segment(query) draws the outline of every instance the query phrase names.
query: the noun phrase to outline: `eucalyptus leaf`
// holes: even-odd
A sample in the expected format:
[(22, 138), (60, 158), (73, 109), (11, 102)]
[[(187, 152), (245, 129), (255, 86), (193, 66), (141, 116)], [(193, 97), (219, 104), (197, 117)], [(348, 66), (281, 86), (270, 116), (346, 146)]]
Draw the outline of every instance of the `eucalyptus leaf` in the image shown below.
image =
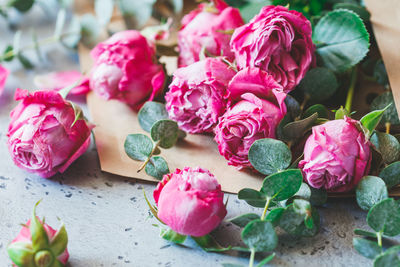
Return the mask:
[(23, 12), (24, 13), (30, 10), (32, 7), (35, 1), (36, 0), (9, 0), (7, 4), (9, 6), (11, 6), (18, 10), (19, 12)]
[(372, 207), (368, 213), (367, 218), (367, 222), (369, 226), (377, 232), (381, 232), (388, 236), (395, 236), (400, 234), (400, 208), (398, 203), (394, 199), (390, 198), (384, 200), (377, 204)]
[(364, 176), (358, 184), (356, 188), (356, 198), (357, 202), (361, 209), (368, 211), (370, 208), (384, 199), (388, 198), (388, 191), (385, 183), (381, 178), (374, 176)]
[(300, 105), (296, 99), (290, 95), (287, 95), (284, 101), (287, 109), (287, 112), (293, 120), (301, 114), (301, 110)]
[(387, 72), (384, 63), (382, 59), (378, 59), (376, 63), (373, 70), (373, 75), (376, 81), (380, 84), (385, 85), (389, 84), (389, 82)]
[(250, 162), (255, 169), (260, 172), (267, 175), (273, 173), (286, 169), (290, 165), (292, 157), (291, 152), (285, 143), (281, 141), (269, 138), (266, 138), (257, 140), (253, 143), (249, 150), (248, 157)]
[(228, 222), (230, 222), (240, 227), (245, 227), (249, 222), (260, 218), (260, 216), (256, 214), (252, 213), (249, 213), (245, 214), (239, 215), (228, 220)]
[(335, 75), (330, 69), (322, 67), (318, 67), (312, 69), (307, 72), (304, 78), (303, 78), (298, 86), (301, 90), (313, 100), (318, 101), (322, 101), (326, 100), (332, 96), (336, 91), (339, 85)]
[(328, 118), (328, 111), (326, 107), (324, 105), (320, 104), (316, 104), (311, 106), (303, 113), (302, 118), (306, 118), (309, 117), (315, 113), (318, 113), (318, 118)]
[(388, 164), (389, 164), (398, 160), (399, 160), (400, 156), (400, 144), (398, 140), (393, 136), (389, 134), (378, 132), (376, 131), (371, 137), (370, 141), (380, 153), (384, 162)]
[(261, 192), (269, 198), (278, 201), (286, 200), (296, 194), (300, 188), (303, 180), (302, 172), (298, 169), (290, 169), (284, 171), (273, 174), (269, 176), (264, 179), (262, 187)]
[(319, 20), (313, 31), (313, 40), (317, 47), (316, 52), (324, 66), (335, 72), (342, 72), (350, 68), (360, 62), (366, 55), (369, 50), (369, 34), (361, 18), (355, 13), (351, 11), (343, 9), (340, 9), (329, 12)]
[(245, 200), (248, 204), (252, 206), (257, 207), (263, 208), (265, 206), (266, 202), (265, 196), (260, 192), (256, 190), (248, 188), (244, 188), (238, 192), (238, 199), (243, 200)]
[(368, 258), (373, 259), (377, 256), (382, 252), (382, 249), (376, 242), (368, 240), (363, 238), (360, 238), (356, 237), (358, 238), (353, 238), (353, 246), (357, 251), (357, 252), (363, 256)]
[(159, 120), (152, 125), (150, 132), (151, 132), (151, 136), (154, 141), (159, 141), (159, 146), (163, 148), (169, 148), (175, 145), (178, 139), (178, 135), (179, 129), (177, 123), (174, 121), (166, 119), (162, 120)]
[(314, 124), (318, 118), (318, 114), (316, 111), (315, 113), (308, 117), (304, 119), (288, 123), (288, 124), (283, 127), (283, 134), (286, 140), (293, 140), (304, 137), (305, 132), (307, 132)]
[(159, 120), (168, 119), (168, 114), (167, 112), (164, 104), (152, 101), (147, 101), (142, 107), (139, 111), (138, 116), (139, 123), (142, 129), (150, 133), (152, 125)]
[(182, 235), (177, 233), (171, 229), (160, 228), (160, 236), (164, 239), (172, 242), (178, 244), (183, 244), (187, 237), (186, 235)]
[(265, 220), (270, 221), (274, 227), (278, 225), (281, 217), (285, 209), (283, 208), (278, 208), (280, 207), (276, 208), (275, 208), (268, 212), (266, 217)]
[(20, 52), (19, 54), (18, 52), (17, 58), (23, 66), (26, 69), (30, 69), (34, 68), (34, 66), (32, 62), (24, 55)]
[(11, 52), (12, 50), (13, 52), (13, 47), (10, 45), (8, 45), (5, 49), (3, 53), (3, 57), (2, 59), (7, 62), (12, 61), (14, 57), (14, 52), (13, 54), (8, 56), (7, 54)]
[(372, 232), (361, 229), (355, 229), (354, 232), (355, 234), (364, 236), (368, 237), (375, 238), (377, 237), (375, 232)]
[(162, 179), (164, 175), (169, 173), (170, 172), (168, 166), (168, 165), (164, 158), (160, 156), (154, 156), (156, 157), (152, 157), (149, 162), (145, 167), (145, 171), (147, 174), (160, 180), (162, 180)]
[(310, 186), (311, 194), (310, 201), (312, 205), (320, 206), (326, 203), (328, 196), (326, 191), (322, 189), (318, 189), (311, 187)]
[(387, 105), (384, 109), (372, 111), (365, 115), (360, 119), (361, 124), (364, 126), (367, 131), (366, 135), (369, 137), (373, 131), (378, 125), (383, 116), (384, 113), (388, 107)]
[(290, 204), (285, 210), (282, 215), (280, 219), (279, 226), (288, 233), (297, 236), (313, 236), (319, 231), (320, 220), (318, 212), (313, 208), (311, 212), (311, 216), (313, 221), (313, 226), (311, 229), (305, 226), (305, 221), (308, 216), (306, 213), (300, 212), (300, 210), (294, 208), (294, 204)]
[(380, 172), (379, 177), (382, 178), (386, 185), (389, 189), (399, 184), (400, 184), (400, 161), (398, 161), (391, 164), (386, 167)]
[(259, 13), (262, 7), (269, 5), (271, 5), (271, 1), (269, 0), (261, 0), (257, 1), (249, 1), (248, 4), (247, 4), (240, 8), (240, 12), (243, 19), (246, 23), (250, 21), (255, 15)]
[(387, 91), (377, 97), (372, 101), (371, 106), (371, 110), (379, 110), (383, 109), (388, 106), (387, 110), (383, 113), (382, 121), (390, 123), (394, 125), (399, 125), (400, 121), (394, 101), (393, 95), (391, 91)]
[(113, 13), (114, 7), (114, 1), (112, 0), (95, 0), (95, 6), (94, 4), (95, 9), (95, 13), (97, 18), (99, 22), (103, 27), (107, 25), (110, 21)]
[(291, 118), (290, 114), (286, 114), (279, 123), (277, 127), (276, 128), (276, 133), (277, 139), (282, 140), (287, 140), (287, 139), (283, 132), (283, 128), (289, 123), (293, 121)]
[(374, 267), (389, 267), (400, 266), (400, 260), (397, 254), (398, 253), (386, 252), (385, 253), (375, 258), (374, 263)]
[(138, 161), (144, 161), (150, 156), (153, 149), (153, 143), (151, 139), (147, 136), (143, 134), (131, 134), (127, 136), (125, 140), (124, 147), (126, 154), (131, 158)]
[(66, 10), (61, 8), (57, 15), (57, 18), (55, 27), (54, 36), (56, 39), (60, 39), (65, 23), (66, 19)]
[(244, 243), (252, 250), (256, 252), (268, 251), (272, 251), (277, 245), (278, 241), (278, 237), (271, 222), (267, 221), (258, 220), (254, 220), (247, 224), (243, 230), (241, 236)]

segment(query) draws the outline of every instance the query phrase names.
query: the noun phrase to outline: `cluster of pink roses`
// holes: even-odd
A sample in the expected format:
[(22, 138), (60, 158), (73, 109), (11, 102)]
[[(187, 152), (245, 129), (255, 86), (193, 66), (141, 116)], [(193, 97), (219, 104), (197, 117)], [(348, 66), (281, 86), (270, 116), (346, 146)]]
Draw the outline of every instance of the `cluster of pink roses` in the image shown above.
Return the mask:
[[(214, 132), (220, 153), (228, 160), (228, 164), (235, 166), (239, 169), (251, 167), (247, 154), (250, 147), (255, 140), (268, 137), (275, 138), (276, 127), (286, 113), (285, 98), (287, 93), (299, 83), (313, 62), (314, 46), (311, 39), (311, 24), (301, 13), (277, 6), (266, 6), (247, 24), (243, 25), (242, 20), (238, 18), (238, 10), (227, 6), (223, 1), (214, 1), (211, 12), (209, 5), (201, 4), (198, 9), (185, 16), (183, 20), (183, 26), (179, 33), (178, 41), (180, 52), (179, 62), (182, 67), (176, 71), (166, 96), (166, 105), (170, 118), (176, 121), (181, 128), (190, 133)], [(222, 53), (222, 57), (207, 58), (198, 62), (202, 47), (210, 55), (218, 55)], [(233, 66), (235, 60), (238, 70)], [(233, 32), (232, 37), (229, 32)]]

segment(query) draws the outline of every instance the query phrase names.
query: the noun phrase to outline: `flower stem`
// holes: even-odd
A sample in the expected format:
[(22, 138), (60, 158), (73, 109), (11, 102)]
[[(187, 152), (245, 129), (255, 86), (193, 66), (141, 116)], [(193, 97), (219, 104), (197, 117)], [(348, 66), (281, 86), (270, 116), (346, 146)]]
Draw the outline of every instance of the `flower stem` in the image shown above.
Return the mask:
[(271, 198), (267, 198), (267, 199), (264, 209), (263, 213), (260, 219), (263, 220), (265, 220), (266, 215), (268, 210), (268, 208), (270, 204), (272, 199)]
[(251, 251), (249, 263), (249, 267), (253, 267), (254, 265), (255, 254), (255, 250), (253, 249), (251, 249)]
[(160, 143), (160, 140), (158, 140), (154, 145), (154, 146), (149, 156), (148, 157), (139, 168), (137, 171), (137, 173), (138, 173), (145, 168), (145, 167), (149, 162), (151, 158), (157, 149)]
[(382, 246), (382, 232), (378, 232), (376, 233), (378, 244), (381, 248)]
[(357, 80), (357, 69), (358, 68), (354, 67), (351, 74), (351, 78), (350, 85), (347, 96), (346, 101), (345, 108), (350, 114), (351, 112), (353, 99), (355, 88), (355, 87)]
[(386, 133), (389, 134), (390, 134), (391, 124), (392, 123), (387, 122), (385, 123), (386, 129)]

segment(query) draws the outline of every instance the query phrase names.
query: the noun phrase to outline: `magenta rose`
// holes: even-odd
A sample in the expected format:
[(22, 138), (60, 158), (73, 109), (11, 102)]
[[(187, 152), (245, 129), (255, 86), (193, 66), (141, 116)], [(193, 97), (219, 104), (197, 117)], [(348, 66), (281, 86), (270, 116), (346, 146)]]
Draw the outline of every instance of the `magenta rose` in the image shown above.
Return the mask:
[(312, 187), (325, 189), (330, 192), (346, 192), (352, 190), (364, 176), (368, 174), (370, 168), (371, 156), (370, 143), (362, 132), (357, 128), (358, 121), (345, 117), (345, 119), (333, 120), (318, 126), (313, 127), (311, 136), (307, 139), (304, 150), (304, 159), (299, 163), (299, 167), (303, 172), (305, 181)]
[(225, 111), (227, 101), (225, 97), (227, 87), (229, 82), (235, 74), (235, 71), (230, 68), (226, 63), (222, 62), (220, 58), (207, 58), (186, 67), (180, 68), (174, 72), (173, 80), (169, 87), (170, 89), (165, 96), (166, 102), (166, 107), (170, 118), (178, 122), (180, 128), (190, 133), (212, 132), (214, 127), (218, 121), (218, 119)]
[(8, 77), (9, 73), (9, 71), (1, 65), (0, 66), (0, 95), (2, 95), (4, 89), (5, 83)]
[(218, 144), (219, 153), (228, 160), (228, 164), (235, 166), (239, 169), (246, 168), (252, 168), (248, 158), (248, 152), (252, 144), (257, 140), (263, 138), (275, 138), (275, 132), (277, 126), (286, 113), (286, 108), (284, 101), (286, 94), (282, 92), (281, 86), (267, 73), (257, 68), (245, 68), (237, 73), (229, 84), (228, 93), (232, 105), (220, 119), (218, 124), (215, 128), (215, 140)]
[(238, 9), (230, 7), (223, 0), (215, 0), (211, 3), (201, 3), (197, 8), (182, 18), (182, 26), (178, 34), (178, 44), (180, 55), (179, 53), (178, 66), (186, 66), (200, 60), (199, 56), (203, 48), (206, 50), (206, 55), (221, 56), (221, 55), (227, 57), (231, 62), (234, 58), (234, 55), (230, 48), (229, 43), (231, 36), (230, 32), (244, 23), (242, 18)]
[(164, 175), (163, 179), (158, 185), (153, 194), (156, 203), (158, 208), (158, 218), (162, 221), (174, 231), (183, 235), (189, 235), (197, 237), (203, 236), (209, 233), (219, 225), (227, 213), (223, 200), (223, 193), (220, 185), (212, 173), (199, 167), (195, 168), (185, 167), (183, 170), (177, 169), (172, 173)]
[(165, 76), (162, 66), (156, 62), (155, 51), (155, 46), (146, 39), (139, 31), (131, 30), (127, 30), (115, 34), (107, 40), (99, 44), (91, 51), (91, 55), (94, 60), (94, 64), (90, 78), (90, 87), (99, 95), (105, 99), (117, 99), (128, 104), (137, 110), (144, 102), (152, 99), (162, 92)]
[(82, 117), (75, 121), (75, 113), (71, 103), (64, 100), (61, 95), (54, 91), (39, 91), (31, 94), (24, 90), (17, 89), (15, 99), (21, 101), (12, 111), (10, 115), (11, 120), (8, 130), (8, 148), (14, 162), (17, 166), (30, 172), (36, 173), (45, 178), (51, 177), (58, 172), (64, 172), (69, 166), (74, 161), (86, 151), (90, 143), (91, 128)]
[(248, 23), (236, 29), (230, 42), (231, 47), (235, 54), (236, 60), (240, 69), (249, 66), (253, 67), (256, 66), (271, 74), (277, 82), (281, 84), (286, 92), (290, 91), (299, 83), (306, 73), (313, 61), (314, 55), (314, 45), (311, 38), (312, 31), (310, 22), (300, 13), (281, 6), (266, 6)]

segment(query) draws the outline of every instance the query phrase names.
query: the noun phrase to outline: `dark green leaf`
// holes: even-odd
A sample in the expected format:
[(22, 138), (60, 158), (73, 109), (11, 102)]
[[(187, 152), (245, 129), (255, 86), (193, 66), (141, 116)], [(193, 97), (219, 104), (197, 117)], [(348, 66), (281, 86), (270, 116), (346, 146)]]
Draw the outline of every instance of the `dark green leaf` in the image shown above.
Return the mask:
[(174, 121), (166, 119), (162, 120), (159, 120), (152, 125), (151, 130), (151, 136), (154, 141), (159, 141), (159, 146), (163, 148), (169, 148), (175, 145), (178, 139), (178, 135), (179, 129), (177, 123)]
[(230, 222), (240, 227), (245, 227), (249, 222), (260, 218), (260, 216), (256, 214), (252, 213), (249, 213), (245, 214), (239, 215), (228, 220)]
[(322, 189), (318, 189), (311, 187), (310, 186), (311, 194), (310, 201), (312, 205), (320, 206), (326, 203), (328, 196), (326, 191)]
[(292, 157), (291, 152), (285, 143), (281, 141), (269, 138), (263, 138), (265, 139), (260, 139), (254, 142), (250, 148), (248, 155), (249, 160), (255, 169), (262, 173), (267, 175), (273, 173), (286, 169), (290, 165)]
[(397, 255), (397, 253), (386, 252), (383, 254), (378, 256), (374, 261), (374, 267), (391, 267), (400, 266), (400, 261)]
[(302, 116), (302, 118), (306, 118), (309, 117), (315, 113), (318, 113), (318, 118), (328, 118), (328, 111), (324, 105), (320, 104), (315, 104), (307, 109)]
[(399, 184), (400, 184), (400, 161), (398, 161), (391, 164), (386, 167), (380, 172), (379, 177), (382, 178), (386, 185), (389, 189)]
[(259, 191), (252, 189), (247, 188), (240, 190), (238, 193), (238, 198), (242, 200), (245, 200), (248, 204), (252, 206), (257, 207), (263, 208), (265, 206), (266, 202), (265, 196), (263, 196)]
[(304, 137), (305, 132), (307, 132), (313, 125), (317, 119), (318, 117), (318, 113), (315, 113), (310, 116), (304, 119), (288, 123), (288, 124), (283, 127), (283, 135), (285, 138), (285, 140), (293, 140)]
[(191, 236), (192, 239), (204, 250), (208, 252), (222, 252), (230, 250), (230, 247), (222, 247), (212, 236), (208, 235), (203, 235), (205, 236), (197, 237)]
[(384, 122), (388, 122), (392, 124), (396, 125), (400, 124), (400, 120), (397, 111), (394, 101), (393, 95), (391, 91), (387, 91), (377, 97), (372, 101), (371, 106), (371, 110), (378, 110), (383, 109), (388, 106), (387, 110), (383, 113), (382, 121)]
[(368, 213), (367, 218), (367, 222), (369, 226), (377, 232), (381, 231), (386, 235), (391, 236), (395, 236), (400, 234), (400, 208), (398, 203), (394, 199), (390, 198), (384, 200), (377, 204), (372, 207)]
[(170, 229), (161, 228), (160, 231), (160, 236), (164, 239), (165, 239), (174, 243), (181, 244), (185, 241), (187, 237), (186, 235), (182, 235), (177, 233)]
[(356, 188), (356, 198), (357, 202), (361, 209), (368, 211), (370, 208), (384, 199), (388, 198), (388, 192), (385, 183), (381, 178), (374, 176), (364, 176), (358, 184)]
[(310, 200), (311, 196), (311, 192), (312, 193), (310, 188), (307, 184), (303, 182), (300, 187), (300, 188), (296, 194), (295, 193), (294, 197), (303, 199), (308, 200)]
[(389, 82), (387, 72), (384, 63), (382, 59), (378, 59), (376, 63), (373, 70), (373, 75), (376, 81), (381, 84), (383, 85), (387, 85)]
[(32, 69), (34, 66), (29, 59), (22, 54), (23, 53), (18, 53), (17, 57), (18, 59), (25, 69)]
[(376, 238), (376, 234), (377, 233), (368, 231), (361, 229), (355, 229), (354, 232), (355, 234), (364, 236), (374, 238)]
[(272, 260), (273, 260), (274, 256), (275, 258), (275, 253), (272, 253), (272, 254), (268, 256), (261, 261), (257, 265), (256, 267), (261, 267), (265, 265)]
[(269, 176), (264, 179), (261, 191), (264, 194), (269, 198), (279, 201), (285, 200), (291, 197), (297, 193), (301, 186), (303, 179), (302, 172), (298, 169), (291, 169), (284, 171), (273, 174)]
[(160, 120), (167, 119), (168, 119), (168, 114), (165, 108), (165, 105), (161, 103), (151, 101), (147, 101), (140, 110), (138, 114), (138, 117), (139, 123), (142, 129), (148, 132), (150, 132), (152, 127), (154, 123)]
[(307, 72), (304, 78), (303, 78), (298, 86), (301, 90), (313, 100), (318, 101), (323, 101), (331, 97), (336, 91), (338, 87), (338, 83), (335, 75), (330, 69), (321, 67), (317, 67), (312, 69)]
[(9, 0), (7, 4), (8, 6), (12, 6), (13, 7), (19, 11), (24, 13), (25, 12), (29, 11), (32, 7), (35, 1), (33, 0)]
[(384, 113), (388, 107), (388, 106), (383, 109), (373, 111), (363, 116), (360, 121), (367, 131), (366, 135), (369, 136), (370, 136), (373, 131), (377, 126), (382, 118)]
[(306, 218), (309, 217), (308, 214), (299, 212), (300, 210), (294, 208), (294, 204), (290, 204), (285, 210), (282, 215), (280, 219), (279, 226), (288, 233), (297, 236), (313, 236), (319, 231), (320, 220), (318, 212), (313, 208), (311, 212), (311, 216), (313, 221), (313, 228), (306, 227), (305, 222)]
[(156, 156), (151, 158), (148, 164), (146, 164), (145, 168), (145, 172), (149, 175), (158, 179), (161, 180), (165, 174), (167, 174), (170, 172), (168, 166), (168, 165), (164, 158), (160, 156)]
[(275, 208), (268, 212), (268, 213), (265, 219), (266, 220), (271, 222), (274, 227), (278, 225), (281, 217), (285, 209), (283, 208)]
[(31, 245), (27, 242), (14, 242), (16, 243), (11, 243), (7, 248), (7, 252), (12, 262), (16, 264), (16, 266), (31, 267), (36, 267), (35, 263), (34, 262), (34, 253), (32, 250)]
[(396, 161), (400, 158), (400, 144), (398, 140), (393, 136), (389, 134), (379, 132), (375, 132), (371, 137), (370, 141), (380, 153), (384, 162), (388, 164), (389, 164)]
[(354, 12), (365, 22), (367, 22), (370, 18), (370, 14), (366, 9), (366, 8), (358, 4), (352, 3), (338, 3), (334, 5), (334, 9), (346, 9), (350, 10)]
[(299, 116), (301, 112), (300, 105), (295, 98), (290, 95), (287, 95), (284, 101), (287, 109), (287, 114), (290, 114), (290, 116), (293, 120)]
[(363, 256), (368, 258), (373, 259), (382, 252), (382, 249), (376, 242), (372, 241), (362, 238), (353, 238), (353, 245), (357, 252)]
[(5, 49), (3, 53), (3, 60), (8, 62), (13, 60), (12, 59), (14, 58), (14, 54), (10, 52), (14, 51), (13, 50), (13, 47), (10, 45), (8, 45)]
[(289, 123), (293, 121), (291, 118), (290, 114), (286, 114), (282, 119), (278, 125), (276, 129), (276, 135), (279, 140), (287, 140), (283, 132), (284, 125), (285, 126)]
[(141, 161), (145, 161), (150, 155), (152, 151), (153, 147), (153, 143), (151, 139), (145, 135), (143, 134), (131, 134), (127, 136), (124, 144), (124, 148), (127, 155), (131, 158), (135, 160)]
[(317, 47), (316, 52), (320, 58), (323, 65), (335, 72), (341, 72), (346, 70), (360, 62), (366, 55), (369, 50), (369, 34), (363, 22), (359, 16), (351, 11), (342, 9), (340, 10), (335, 10), (328, 13), (318, 22), (313, 31), (313, 40)]
[(278, 238), (271, 222), (267, 221), (258, 220), (254, 220), (249, 223), (243, 230), (241, 235), (244, 243), (252, 250), (257, 252), (266, 251), (272, 251), (277, 246)]

